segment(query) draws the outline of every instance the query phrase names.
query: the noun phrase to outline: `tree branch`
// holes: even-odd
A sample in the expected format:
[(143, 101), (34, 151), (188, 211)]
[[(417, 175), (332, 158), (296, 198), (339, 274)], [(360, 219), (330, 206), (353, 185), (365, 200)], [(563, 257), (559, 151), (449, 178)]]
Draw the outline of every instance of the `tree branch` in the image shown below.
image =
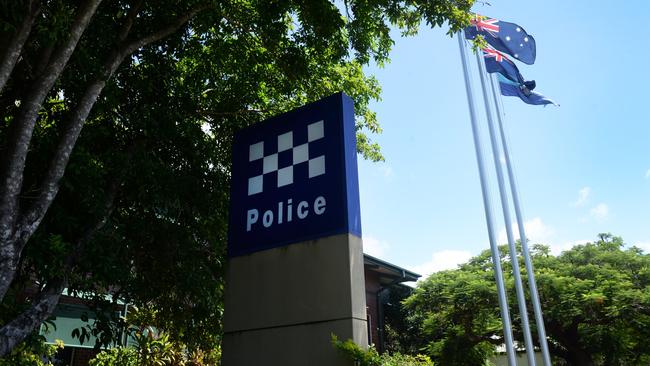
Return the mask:
[(568, 350), (553, 342), (548, 342), (549, 349), (551, 354), (554, 356), (560, 357), (566, 360), (567, 362), (570, 361), (569, 356), (570, 355)]
[(16, 215), (17, 197), (21, 189), (26, 156), (35, 123), (38, 116), (38, 112), (44, 100), (65, 66), (101, 0), (90, 0), (79, 11), (70, 31), (70, 37), (61, 47), (52, 61), (48, 66), (42, 76), (35, 81), (27, 98), (22, 101), (20, 112), (13, 124), (17, 127), (9, 143), (6, 166), (2, 176), (3, 177), (0, 194), (0, 244), (9, 238), (11, 229), (10, 225)]
[(176, 31), (187, 22), (200, 12), (211, 7), (211, 4), (198, 4), (189, 10), (184, 14), (178, 18), (172, 23), (156, 32), (150, 34), (126, 45), (122, 50), (128, 55), (145, 46), (152, 43), (167, 37)]
[(125, 44), (109, 55), (97, 79), (89, 84), (73, 112), (70, 123), (55, 152), (42, 186), (39, 197), (30, 208), (18, 225), (17, 230), (19, 241), (23, 247), (29, 238), (33, 234), (40, 223), (59, 190), (59, 183), (63, 176), (72, 151), (84, 124), (90, 112), (106, 83), (126, 57), (130, 55), (138, 49), (151, 43), (159, 40), (171, 34), (177, 30), (198, 13), (209, 7), (205, 5), (200, 5), (191, 9), (167, 27), (133, 42)]
[[(63, 70), (74, 50), (82, 34), (87, 27), (101, 0), (89, 0), (81, 6), (69, 31), (70, 36), (57, 51), (54, 57), (43, 73), (34, 83), (26, 98), (22, 101), (19, 113), (12, 125), (13, 130), (8, 143), (7, 153), (5, 157), (4, 171), (0, 172), (0, 235), (0, 247), (14, 246), (12, 253), (0, 251), (0, 255), (11, 254), (15, 258), (0, 258), (0, 262), (9, 261), (18, 262), (21, 252), (17, 250), (20, 245), (16, 242), (16, 223), (19, 215), (18, 204), (18, 197), (22, 188), (26, 158), (38, 114), (44, 100)], [(0, 299), (3, 298), (13, 278), (13, 274), (10, 278), (0, 278)]]
[(37, 77), (41, 76), (48, 64), (54, 50), (54, 46), (49, 44), (45, 45), (39, 53), (38, 60), (35, 66), (33, 76)]
[(122, 180), (116, 177), (109, 182), (103, 204), (103, 212), (92, 225), (89, 225), (88, 227), (82, 234), (73, 247), (72, 254), (66, 259), (66, 267), (71, 269), (77, 260), (83, 253), (85, 245), (90, 241), (95, 234), (105, 226), (113, 212), (115, 207), (115, 203)]
[(125, 41), (132, 27), (133, 23), (143, 4), (145, 0), (137, 0), (132, 7), (131, 7), (123, 25), (118, 35), (118, 43)]
[(1, 93), (10, 75), (22, 52), (23, 47), (31, 31), (35, 20), (41, 9), (41, 5), (40, 1), (33, 2), (31, 0), (28, 4), (28, 10), (20, 26), (15, 34), (10, 41), (5, 54), (0, 62), (0, 91)]
[(198, 114), (202, 116), (234, 116), (249, 115), (254, 114), (261, 115), (269, 112), (267, 110), (249, 109), (240, 109), (242, 110), (230, 111), (224, 111), (202, 110), (197, 110)]

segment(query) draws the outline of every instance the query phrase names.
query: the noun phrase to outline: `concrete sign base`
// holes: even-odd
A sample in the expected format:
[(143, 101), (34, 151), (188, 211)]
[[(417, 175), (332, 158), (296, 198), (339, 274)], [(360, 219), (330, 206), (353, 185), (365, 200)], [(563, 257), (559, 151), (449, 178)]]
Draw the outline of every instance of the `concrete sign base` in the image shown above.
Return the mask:
[(342, 234), (294, 244), (229, 259), (226, 276), (223, 350), (222, 365), (227, 366), (258, 365), (279, 366), (305, 365), (320, 366), (352, 365), (331, 345), (331, 334), (335, 334), (341, 340), (351, 339), (362, 346), (368, 343), (362, 247), (361, 238), (351, 234)]

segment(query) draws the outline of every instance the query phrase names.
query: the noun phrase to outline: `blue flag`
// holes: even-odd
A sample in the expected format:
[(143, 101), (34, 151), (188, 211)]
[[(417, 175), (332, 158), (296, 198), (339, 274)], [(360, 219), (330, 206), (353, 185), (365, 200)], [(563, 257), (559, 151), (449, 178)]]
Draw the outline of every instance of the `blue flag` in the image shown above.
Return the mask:
[(500, 52), (490, 47), (482, 49), (486, 69), (488, 73), (498, 73), (510, 80), (523, 85), (524, 80), (517, 67), (513, 62)]
[(506, 78), (499, 74), (498, 78), (501, 94), (505, 96), (515, 96), (519, 97), (522, 101), (528, 104), (535, 105), (541, 105), (552, 104), (558, 106), (560, 106), (545, 96), (544, 96), (529, 89), (526, 85), (514, 82)]
[(466, 39), (474, 39), (478, 35), (482, 35), (488, 44), (500, 51), (508, 54), (514, 58), (527, 64), (533, 64), (536, 57), (536, 46), (534, 38), (526, 33), (524, 29), (516, 24), (502, 21), (477, 14), (471, 21), (471, 26), (465, 28), (465, 35)]

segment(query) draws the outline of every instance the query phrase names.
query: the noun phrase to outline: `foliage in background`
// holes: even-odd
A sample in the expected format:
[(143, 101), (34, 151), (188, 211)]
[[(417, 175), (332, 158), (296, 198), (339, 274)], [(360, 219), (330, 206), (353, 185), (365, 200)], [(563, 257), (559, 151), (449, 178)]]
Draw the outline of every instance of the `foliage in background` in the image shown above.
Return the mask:
[(59, 341), (55, 344), (46, 344), (41, 336), (31, 336), (31, 337), (12, 350), (12, 352), (0, 359), (0, 366), (56, 366), (51, 362), (57, 351), (63, 348), (63, 343)]
[(117, 347), (100, 352), (88, 365), (93, 366), (203, 366), (218, 366), (220, 363), (220, 348), (215, 348), (214, 350), (206, 351), (198, 350), (190, 351), (183, 345), (177, 342), (171, 341), (169, 335), (163, 332), (151, 330), (148, 332), (144, 332), (137, 334), (132, 334), (137, 344), (132, 347)]
[(106, 350), (105, 350), (96, 355), (89, 363), (89, 366), (141, 366), (142, 364), (138, 362), (138, 358), (136, 350), (134, 348), (122, 347), (118, 347)]
[(434, 366), (434, 364), (428, 356), (420, 355), (408, 355), (397, 353), (391, 354), (387, 352), (380, 355), (373, 346), (366, 350), (364, 350), (351, 340), (342, 341), (332, 334), (332, 342), (333, 346), (343, 353), (349, 359), (353, 361), (355, 366)]
[(168, 365), (179, 366), (215, 366), (220, 364), (220, 347), (208, 349), (189, 349), (185, 344), (173, 340), (165, 329), (165, 321), (158, 318), (159, 313), (151, 308), (141, 309), (133, 306), (124, 321), (127, 325), (126, 336), (133, 341), (133, 345), (128, 347), (118, 347), (102, 351), (91, 361), (90, 366), (133, 366), (137, 365), (156, 366), (164, 366)]
[(422, 351), (417, 347), (420, 344), (418, 326), (410, 320), (411, 312), (403, 305), (403, 301), (413, 293), (414, 289), (408, 286), (400, 284), (398, 284), (387, 287), (387, 298), (383, 304), (384, 330), (384, 349), (390, 353), (416, 354)]
[[(550, 254), (548, 247), (537, 245), (533, 247), (532, 256), (551, 353), (556, 360), (571, 365), (637, 365), (650, 363), (650, 344), (646, 341), (650, 336), (650, 256), (637, 248), (625, 248), (622, 238), (600, 233), (597, 241), (572, 248), (556, 257)], [(495, 346), (502, 344), (502, 331), (490, 253), (485, 251), (457, 269), (435, 273), (420, 284), (413, 295), (405, 301), (413, 324), (418, 324), (422, 342), (415, 347), (421, 347), (439, 363), (446, 365), (477, 365), (495, 351)], [(505, 245), (501, 251), (516, 339), (523, 344), (511, 270)], [(538, 345), (537, 332), (532, 321), (534, 342)], [(530, 319), (534, 319), (529, 305)], [(525, 273), (522, 280), (527, 281)]]

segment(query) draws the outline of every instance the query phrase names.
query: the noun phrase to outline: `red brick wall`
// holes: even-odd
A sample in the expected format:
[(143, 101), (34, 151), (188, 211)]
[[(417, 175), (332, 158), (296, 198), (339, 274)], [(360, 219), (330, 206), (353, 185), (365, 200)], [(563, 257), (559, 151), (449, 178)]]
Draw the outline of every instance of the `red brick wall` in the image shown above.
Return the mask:
[(371, 343), (377, 345), (379, 341), (378, 317), (377, 300), (377, 293), (381, 288), (379, 281), (378, 273), (365, 270), (365, 282), (366, 296), (367, 314), (369, 315), (369, 319), (371, 323)]

